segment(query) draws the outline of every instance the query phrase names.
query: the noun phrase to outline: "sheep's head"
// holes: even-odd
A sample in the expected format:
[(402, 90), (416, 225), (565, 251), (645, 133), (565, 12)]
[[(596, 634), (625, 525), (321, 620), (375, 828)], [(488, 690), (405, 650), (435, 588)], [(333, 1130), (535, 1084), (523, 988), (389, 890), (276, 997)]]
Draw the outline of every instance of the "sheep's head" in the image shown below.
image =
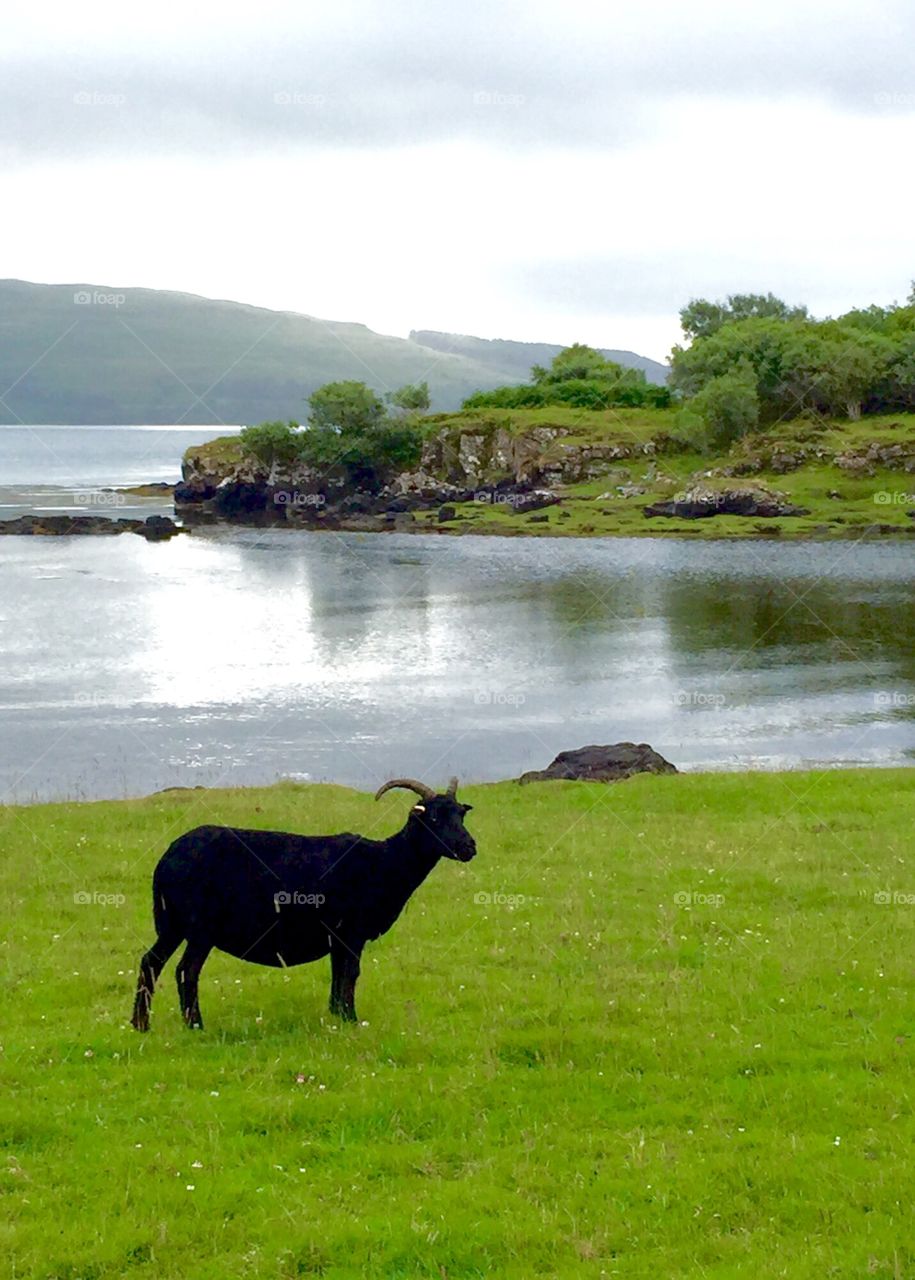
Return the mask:
[(418, 803), (413, 806), (408, 819), (408, 829), (422, 833), (443, 856), (462, 862), (469, 862), (476, 855), (476, 843), (464, 825), (464, 818), (473, 806), (459, 802), (456, 796), (457, 778), (452, 779), (446, 792), (438, 794), (431, 788), (415, 780), (402, 778), (388, 781), (376, 792), (376, 801), (389, 789), (402, 788), (415, 792), (420, 798)]

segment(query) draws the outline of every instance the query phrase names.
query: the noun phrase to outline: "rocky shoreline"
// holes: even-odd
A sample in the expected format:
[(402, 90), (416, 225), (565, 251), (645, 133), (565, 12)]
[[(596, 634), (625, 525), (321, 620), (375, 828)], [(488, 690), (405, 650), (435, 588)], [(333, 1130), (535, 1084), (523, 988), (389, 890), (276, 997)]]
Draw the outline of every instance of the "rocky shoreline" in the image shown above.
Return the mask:
[(0, 520), (0, 535), (21, 536), (116, 536), (126, 532), (136, 534), (148, 541), (165, 541), (183, 532), (184, 528), (168, 517), (159, 515), (148, 516), (145, 520), (124, 518), (114, 519), (101, 515), (25, 515), (9, 520)]
[[(904, 536), (915, 533), (915, 500), (890, 474), (915, 472), (915, 425), (892, 421), (881, 428), (897, 438), (848, 440), (848, 430), (836, 428), (828, 443), (807, 424), (799, 423), (796, 439), (784, 442), (748, 441), (698, 470), (699, 457), (682, 458), (683, 445), (656, 427), (649, 439), (588, 439), (584, 427), (455, 420), (447, 415), (433, 422), (415, 469), (358, 483), (341, 467), (318, 470), (301, 463), (269, 467), (243, 452), (239, 437), (222, 437), (186, 450), (180, 483), (137, 485), (109, 492), (173, 500), (176, 522), (159, 515), (146, 521), (109, 519), (107, 515), (31, 516), (0, 522), (0, 534), (44, 535), (137, 533), (150, 540), (163, 540), (180, 531), (221, 524), (309, 531), (396, 532), (497, 535), (606, 536), (683, 535), (721, 537), (817, 537)], [(871, 492), (862, 495), (862, 481), (882, 475)], [(797, 484), (793, 473), (809, 473)]]

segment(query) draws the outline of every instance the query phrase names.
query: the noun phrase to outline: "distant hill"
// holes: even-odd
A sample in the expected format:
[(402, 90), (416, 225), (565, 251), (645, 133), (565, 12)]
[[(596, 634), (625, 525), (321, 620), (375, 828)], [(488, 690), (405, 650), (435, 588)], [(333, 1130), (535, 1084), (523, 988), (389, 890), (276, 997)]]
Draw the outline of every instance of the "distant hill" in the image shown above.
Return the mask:
[[(436, 410), (455, 409), (472, 391), (527, 379), (529, 369), (517, 360), (498, 363), (490, 357), (378, 334), (360, 324), (339, 322), (170, 291), (83, 284), (47, 285), (6, 279), (0, 285), (0, 423), (230, 424), (305, 417), (307, 395), (327, 381), (350, 378), (366, 381), (379, 391), (427, 379)], [(483, 351), (494, 346), (527, 349), (525, 344), (459, 340), (479, 343)], [(561, 348), (531, 347), (531, 351), (554, 352)]]
[[(532, 365), (547, 366), (564, 347), (556, 344), (532, 343), (501, 339), (485, 339), (469, 336), (415, 329), (409, 336), (411, 340), (427, 348), (467, 357), (499, 371), (503, 383), (528, 382)], [(612, 360), (625, 367), (641, 369), (650, 383), (665, 385), (669, 371), (667, 365), (627, 350), (599, 349), (604, 357)]]

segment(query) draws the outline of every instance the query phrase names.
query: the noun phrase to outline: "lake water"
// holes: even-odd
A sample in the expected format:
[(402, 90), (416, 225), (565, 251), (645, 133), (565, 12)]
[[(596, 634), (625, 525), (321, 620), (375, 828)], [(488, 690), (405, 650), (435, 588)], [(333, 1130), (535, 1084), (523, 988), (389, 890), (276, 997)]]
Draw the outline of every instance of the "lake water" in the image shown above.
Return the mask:
[(172, 427), (0, 426), (0, 520), (32, 512), (47, 513), (78, 511), (124, 518), (171, 511), (171, 500), (106, 493), (104, 489), (153, 482), (175, 483), (180, 477), (180, 459), (188, 446), (238, 431), (238, 427)]
[[(773, 768), (862, 763), (911, 764), (915, 750), (915, 564), (908, 544), (523, 539), (303, 533), (210, 528), (157, 545), (126, 534), (116, 539), (0, 538), (0, 797), (8, 799), (134, 795), (173, 785), (238, 785), (289, 776), (373, 787), (398, 772), (440, 781), (455, 773), (468, 780), (502, 779), (547, 764), (557, 751), (593, 742), (648, 741), (681, 768)], [(34, 493), (50, 473), (61, 490), (175, 477), (182, 449), (214, 432), (129, 432), (126, 440), (96, 428), (54, 437), (57, 463), (46, 462), (42, 444), (9, 446), (0, 427), (1, 495)]]

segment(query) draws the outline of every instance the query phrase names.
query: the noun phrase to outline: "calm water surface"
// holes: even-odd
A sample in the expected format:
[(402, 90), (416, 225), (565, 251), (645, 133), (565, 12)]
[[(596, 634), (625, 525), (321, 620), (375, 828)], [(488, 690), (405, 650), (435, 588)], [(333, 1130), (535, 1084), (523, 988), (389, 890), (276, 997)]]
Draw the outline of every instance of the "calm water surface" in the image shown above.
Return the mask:
[[(915, 570), (909, 545), (513, 539), (307, 534), (220, 529), (150, 545), (137, 538), (0, 538), (0, 798), (13, 799), (139, 795), (168, 785), (263, 783), (284, 775), (370, 786), (395, 773), (483, 780), (509, 777), (547, 763), (557, 751), (591, 742), (648, 741), (683, 769), (911, 763), (915, 749)], [(204, 429), (0, 428), (0, 502), (33, 510), (51, 487), (59, 504), (109, 485), (176, 479), (182, 449), (215, 433)]]

